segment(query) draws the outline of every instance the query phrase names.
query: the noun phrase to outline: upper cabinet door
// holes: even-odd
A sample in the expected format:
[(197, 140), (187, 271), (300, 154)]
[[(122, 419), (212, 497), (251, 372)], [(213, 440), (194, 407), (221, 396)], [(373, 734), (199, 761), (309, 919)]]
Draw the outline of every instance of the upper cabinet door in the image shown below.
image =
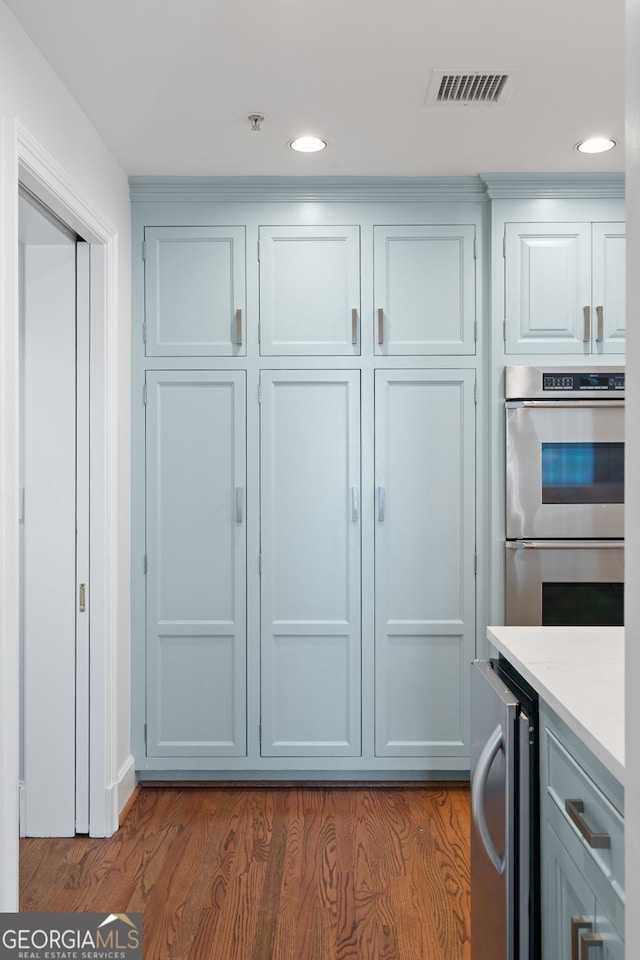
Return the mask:
[(583, 354), (590, 351), (591, 329), (591, 223), (506, 223), (505, 228), (505, 336), (507, 353), (550, 353)]
[(611, 353), (623, 353), (625, 349), (626, 326), (625, 319), (625, 224), (621, 222), (593, 224), (593, 304), (595, 311), (595, 322), (591, 324), (595, 352), (604, 354)]
[(375, 354), (380, 355), (473, 355), (475, 351), (475, 227), (471, 225), (374, 226), (374, 324)]
[(360, 227), (353, 226), (262, 226), (259, 232), (260, 286), (260, 352), (264, 355), (285, 355), (356, 356), (360, 354)]
[(146, 356), (241, 356), (246, 354), (245, 227), (203, 226), (191, 227), (147, 227), (145, 231), (145, 276)]

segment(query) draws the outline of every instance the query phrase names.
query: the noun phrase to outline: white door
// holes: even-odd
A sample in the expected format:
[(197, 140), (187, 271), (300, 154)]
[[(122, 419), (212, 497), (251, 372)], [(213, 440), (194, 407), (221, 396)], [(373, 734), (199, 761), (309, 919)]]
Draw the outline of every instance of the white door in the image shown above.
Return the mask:
[(261, 384), (261, 584), (262, 756), (358, 756), (361, 750), (360, 672), (361, 668), (360, 585), (360, 378), (359, 372), (319, 371), (262, 372)]
[[(21, 833), (32, 836), (67, 836), (88, 831), (88, 272), (88, 248), (63, 226), (49, 216), (25, 195), (20, 202), (21, 324), (21, 474), (22, 571), (21, 583), (22, 721), (21, 738)], [(79, 582), (83, 583), (83, 611), (78, 610)], [(76, 323), (81, 332), (76, 340)]]

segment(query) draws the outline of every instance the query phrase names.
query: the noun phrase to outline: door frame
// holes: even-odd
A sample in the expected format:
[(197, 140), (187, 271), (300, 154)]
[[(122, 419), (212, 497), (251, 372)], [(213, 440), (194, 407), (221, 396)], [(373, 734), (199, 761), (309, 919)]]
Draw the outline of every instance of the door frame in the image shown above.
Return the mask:
[(117, 539), (116, 518), (111, 506), (116, 497), (117, 485), (117, 230), (70, 177), (15, 118), (0, 118), (0, 464), (0, 714), (0, 848), (0, 911), (18, 911), (19, 609), (18, 483), (19, 415), (18, 315), (19, 303), (18, 266), (18, 188), (20, 182), (90, 245), (90, 430), (91, 444), (90, 487), (91, 573), (90, 644), (89, 831), (91, 836), (110, 836), (118, 825), (116, 736), (116, 679)]

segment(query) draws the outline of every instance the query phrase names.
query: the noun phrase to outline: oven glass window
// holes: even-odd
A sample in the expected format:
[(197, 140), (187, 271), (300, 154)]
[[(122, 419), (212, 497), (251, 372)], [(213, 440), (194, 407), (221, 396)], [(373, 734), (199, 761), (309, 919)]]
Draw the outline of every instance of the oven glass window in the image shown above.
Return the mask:
[(624, 626), (624, 583), (583, 582), (572, 583), (542, 582), (542, 626)]
[(624, 503), (624, 443), (554, 442), (542, 444), (542, 502), (550, 504)]

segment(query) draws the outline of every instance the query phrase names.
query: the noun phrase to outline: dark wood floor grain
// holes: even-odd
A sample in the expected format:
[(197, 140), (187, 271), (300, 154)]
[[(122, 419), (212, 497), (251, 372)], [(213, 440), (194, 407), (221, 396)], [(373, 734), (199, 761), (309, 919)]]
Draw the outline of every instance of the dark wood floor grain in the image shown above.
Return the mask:
[(427, 785), (235, 785), (220, 787), (144, 787), (119, 830), (111, 839), (25, 839), (21, 841), (21, 909), (25, 911), (72, 911), (143, 912), (145, 960), (468, 960), (470, 952), (469, 786), (454, 783)]

